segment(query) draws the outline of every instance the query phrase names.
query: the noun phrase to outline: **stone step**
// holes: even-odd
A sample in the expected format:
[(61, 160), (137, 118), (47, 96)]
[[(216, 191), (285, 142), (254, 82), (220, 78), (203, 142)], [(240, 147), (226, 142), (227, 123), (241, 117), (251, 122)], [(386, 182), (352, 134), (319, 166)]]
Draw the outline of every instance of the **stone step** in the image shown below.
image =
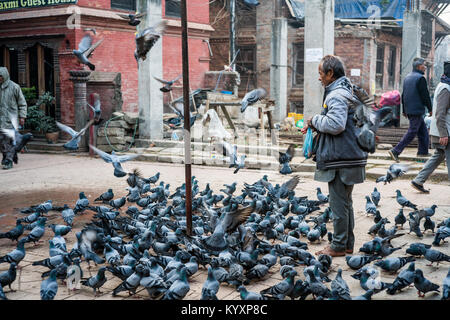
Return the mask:
[(64, 149), (63, 145), (65, 144), (65, 141), (58, 140), (58, 143), (48, 143), (44, 137), (44, 139), (40, 138), (35, 138), (27, 143), (26, 148), (29, 152), (44, 153), (48, 152), (49, 153), (67, 153), (74, 152), (69, 150)]

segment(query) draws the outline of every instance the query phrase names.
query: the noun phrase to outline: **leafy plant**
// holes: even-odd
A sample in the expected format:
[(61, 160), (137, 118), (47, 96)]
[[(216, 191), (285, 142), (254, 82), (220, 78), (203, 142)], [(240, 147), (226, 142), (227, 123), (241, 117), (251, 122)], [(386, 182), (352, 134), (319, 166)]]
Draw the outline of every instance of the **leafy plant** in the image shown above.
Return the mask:
[(30, 88), (23, 87), (25, 88), (21, 88), (23, 94), (28, 106), (34, 105), (36, 101), (37, 97), (37, 92), (35, 87), (34, 86)]
[(45, 92), (44, 94), (40, 96), (36, 102), (36, 104), (28, 107), (27, 117), (25, 123), (26, 127), (32, 130), (40, 131), (44, 133), (58, 132), (59, 128), (57, 127), (56, 122), (52, 117), (46, 115), (44, 111), (40, 107), (42, 104), (49, 105), (53, 104), (54, 98), (49, 92)]

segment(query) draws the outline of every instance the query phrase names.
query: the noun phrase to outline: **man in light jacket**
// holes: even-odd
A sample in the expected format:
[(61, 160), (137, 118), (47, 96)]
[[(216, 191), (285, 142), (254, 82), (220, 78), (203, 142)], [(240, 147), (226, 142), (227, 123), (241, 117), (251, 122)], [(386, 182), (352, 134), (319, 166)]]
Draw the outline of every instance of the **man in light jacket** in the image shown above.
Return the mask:
[(354, 227), (354, 217), (352, 195), (354, 185), (365, 181), (365, 169), (368, 154), (358, 146), (357, 139), (358, 130), (354, 116), (358, 100), (353, 93), (353, 87), (350, 81), (345, 75), (345, 67), (340, 58), (329, 54), (323, 58), (319, 66), (319, 79), (325, 88), (322, 113), (315, 116), (308, 120), (302, 132), (306, 133), (308, 127), (313, 128), (319, 135), (315, 143), (315, 155), (313, 159), (316, 163), (315, 181), (328, 182), (330, 207), (333, 213), (333, 238), (330, 246), (316, 253), (317, 255), (326, 254), (335, 257), (353, 253), (355, 239), (353, 231)]
[[(27, 116), (27, 104), (19, 85), (10, 80), (8, 69), (4, 67), (0, 67), (0, 128), (7, 129), (12, 129), (13, 127), (11, 122), (11, 118), (19, 119), (17, 120), (22, 127), (25, 123), (25, 120)], [(13, 166), (13, 158), (15, 154), (15, 147), (12, 140), (7, 136), (3, 134), (0, 134), (0, 147), (3, 157), (2, 161), (3, 169), (11, 169)]]
[(450, 179), (450, 149), (448, 141), (450, 133), (450, 61), (446, 61), (444, 64), (444, 73), (435, 91), (433, 103), (432, 117), (430, 127), (430, 134), (432, 146), (435, 150), (434, 154), (428, 159), (423, 168), (411, 182), (412, 186), (417, 190), (423, 193), (429, 193), (429, 190), (425, 189), (423, 185), (436, 168), (446, 159), (449, 181)]

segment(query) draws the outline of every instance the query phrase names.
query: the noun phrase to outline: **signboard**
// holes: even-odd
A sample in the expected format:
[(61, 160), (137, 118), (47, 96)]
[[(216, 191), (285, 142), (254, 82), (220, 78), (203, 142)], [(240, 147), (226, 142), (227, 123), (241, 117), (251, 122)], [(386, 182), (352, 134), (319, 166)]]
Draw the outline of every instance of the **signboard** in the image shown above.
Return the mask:
[(351, 69), (351, 76), (358, 77), (362, 76), (361, 75), (361, 70), (359, 69)]
[(36, 8), (57, 5), (64, 5), (71, 4), (69, 5), (77, 4), (78, 0), (15, 0), (11, 1), (7, 0), (0, 0), (0, 13), (4, 11), (16, 9), (32, 8)]
[(320, 62), (323, 57), (323, 48), (307, 48), (305, 51), (305, 62)]

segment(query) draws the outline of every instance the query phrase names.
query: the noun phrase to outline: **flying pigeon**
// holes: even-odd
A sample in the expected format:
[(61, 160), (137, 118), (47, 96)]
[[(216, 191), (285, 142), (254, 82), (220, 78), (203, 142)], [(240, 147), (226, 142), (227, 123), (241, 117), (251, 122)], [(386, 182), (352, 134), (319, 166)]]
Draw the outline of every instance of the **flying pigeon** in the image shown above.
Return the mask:
[(291, 143), (286, 151), (287, 152), (279, 152), (279, 156), (278, 160), (282, 167), (281, 166), (280, 173), (283, 174), (288, 174), (292, 173), (292, 169), (291, 169), (289, 164), (294, 157), (295, 155), (295, 145)]
[(118, 13), (117, 15), (122, 18), (129, 21), (127, 21), (129, 25), (133, 26), (137, 26), (142, 22), (139, 19), (147, 15), (146, 14), (146, 13), (127, 14), (122, 14)]
[(137, 62), (139, 59), (146, 60), (147, 54), (163, 34), (166, 28), (167, 24), (166, 20), (162, 20), (162, 21), (137, 33), (135, 39), (136, 45), (136, 49), (134, 55)]
[(384, 182), (384, 184), (389, 183), (395, 179), (401, 176), (407, 172), (410, 168), (410, 166), (408, 165), (395, 163), (391, 165), (387, 171), (386, 175), (380, 177), (376, 179), (376, 183), (380, 182)]
[(117, 156), (113, 150), (110, 155), (109, 154), (91, 145), (88, 146), (101, 157), (104, 161), (108, 163), (112, 163), (112, 164), (114, 168), (114, 175), (117, 177), (123, 177), (127, 175), (127, 174), (123, 169), (121, 165), (122, 162), (124, 162), (135, 159), (139, 156), (139, 154), (129, 155)]
[(80, 63), (87, 65), (93, 72), (95, 69), (95, 65), (91, 63), (88, 59), (92, 54), (95, 49), (102, 43), (104, 39), (102, 39), (97, 42), (93, 45), (92, 43), (92, 39), (91, 35), (87, 34), (85, 34), (80, 42), (78, 46), (78, 49), (74, 50), (73, 49), (73, 53)]
[(94, 119), (94, 123), (97, 124), (100, 122), (101, 112), (101, 103), (99, 94), (95, 93), (93, 94), (94, 100), (93, 106), (88, 103), (87, 104), (91, 109), (93, 113)]
[(82, 137), (86, 132), (86, 131), (90, 126), (94, 122), (90, 121), (89, 121), (84, 128), (77, 132), (70, 127), (61, 123), (57, 121), (56, 120), (56, 125), (63, 131), (67, 133), (72, 137), (70, 141), (69, 141), (63, 145), (64, 148), (70, 150), (78, 150), (81, 139), (81, 135)]
[(155, 80), (156, 80), (165, 85), (159, 89), (161, 90), (159, 91), (165, 92), (163, 93), (170, 92), (172, 89), (172, 85), (179, 80), (182, 76), (182, 73), (172, 80), (166, 80), (158, 78), (154, 76), (153, 76)]
[(245, 112), (248, 106), (249, 106), (266, 97), (267, 93), (267, 91), (263, 88), (257, 88), (247, 93), (244, 97), (241, 102), (241, 113)]

